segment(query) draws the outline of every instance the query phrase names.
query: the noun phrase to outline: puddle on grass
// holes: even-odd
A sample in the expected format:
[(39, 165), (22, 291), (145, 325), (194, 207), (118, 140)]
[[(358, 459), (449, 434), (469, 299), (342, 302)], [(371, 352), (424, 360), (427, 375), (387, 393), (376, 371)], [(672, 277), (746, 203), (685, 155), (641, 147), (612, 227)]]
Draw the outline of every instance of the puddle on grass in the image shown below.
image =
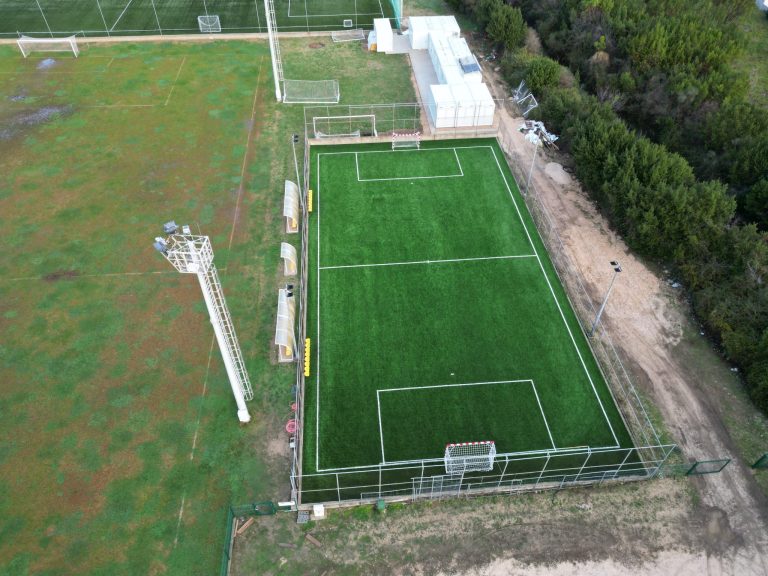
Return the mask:
[(44, 70), (49, 69), (53, 67), (57, 64), (56, 60), (52, 58), (46, 58), (41, 61), (37, 66), (38, 71), (39, 70)]
[(0, 141), (8, 141), (25, 130), (51, 121), (61, 117), (67, 116), (73, 112), (73, 106), (45, 106), (32, 111), (23, 112), (0, 121)]

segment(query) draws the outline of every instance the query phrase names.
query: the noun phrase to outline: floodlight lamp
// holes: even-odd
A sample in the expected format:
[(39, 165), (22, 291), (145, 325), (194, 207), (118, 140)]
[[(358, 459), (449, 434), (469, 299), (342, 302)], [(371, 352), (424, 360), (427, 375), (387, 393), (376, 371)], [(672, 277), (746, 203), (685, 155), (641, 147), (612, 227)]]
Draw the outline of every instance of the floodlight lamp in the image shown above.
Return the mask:
[(168, 234), (168, 235), (176, 233), (178, 229), (178, 225), (173, 220), (168, 222), (163, 225), (163, 229), (164, 233)]
[(299, 135), (295, 133), (292, 136), (292, 140), (294, 144), (295, 144), (299, 142)]
[(165, 240), (161, 237), (156, 237), (153, 246), (157, 251), (163, 254), (167, 254), (167, 244)]

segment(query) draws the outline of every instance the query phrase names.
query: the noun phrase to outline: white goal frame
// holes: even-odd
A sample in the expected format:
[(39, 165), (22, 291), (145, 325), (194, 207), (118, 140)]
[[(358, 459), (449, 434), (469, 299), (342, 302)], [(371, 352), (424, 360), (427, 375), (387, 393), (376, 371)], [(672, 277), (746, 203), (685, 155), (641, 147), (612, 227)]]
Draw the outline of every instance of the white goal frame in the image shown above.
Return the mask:
[(454, 443), (446, 445), (444, 460), (445, 464), (446, 473), (450, 475), (456, 475), (463, 474), (467, 472), (484, 471), (492, 471), (496, 453), (495, 441), (479, 441), (477, 442)]
[(392, 132), (392, 150), (405, 149), (420, 149), (420, 139), (421, 135), (419, 131), (411, 133), (404, 133)]
[(199, 15), (197, 19), (198, 21), (199, 31), (202, 33), (220, 33), (222, 29), (221, 28), (220, 18), (219, 15)]
[(344, 29), (346, 30), (332, 31), (331, 35), (333, 42), (339, 42), (362, 41), (366, 39), (365, 31), (362, 29)]
[(283, 103), (320, 104), (337, 104), (340, 99), (340, 92), (338, 80), (297, 80), (283, 79)]
[[(376, 117), (373, 113), (363, 115), (323, 116), (317, 116), (313, 117), (313, 132), (315, 138), (358, 138), (362, 136), (362, 128), (365, 124), (366, 119), (370, 121), (370, 135), (374, 136), (378, 136), (376, 129)], [(331, 131), (330, 128), (338, 128), (338, 131)]]
[(74, 35), (62, 38), (36, 38), (22, 35), (16, 42), (24, 58), (27, 58), (31, 52), (72, 52), (76, 58), (80, 52)]

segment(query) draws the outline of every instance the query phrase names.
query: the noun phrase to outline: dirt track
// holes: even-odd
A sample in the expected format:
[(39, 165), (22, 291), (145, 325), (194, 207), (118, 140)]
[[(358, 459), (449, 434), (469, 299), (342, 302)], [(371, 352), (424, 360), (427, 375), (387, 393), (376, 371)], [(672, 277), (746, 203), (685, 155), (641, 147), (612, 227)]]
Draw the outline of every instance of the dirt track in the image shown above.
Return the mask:
[[(688, 321), (668, 284), (631, 254), (623, 241), (614, 234), (578, 184), (549, 159), (539, 157), (533, 178), (533, 187), (553, 218), (570, 256), (583, 273), (593, 301), (599, 302), (611, 278), (612, 270), (607, 261), (615, 258), (620, 260), (624, 271), (616, 285), (604, 318), (633, 373), (637, 384), (650, 396), (661, 412), (665, 423), (687, 458), (701, 459), (736, 456), (737, 450), (722, 419), (722, 402), (731, 401), (725, 390), (711, 373), (701, 373), (702, 367), (689, 364), (679, 348), (684, 338), (684, 327)], [(666, 552), (663, 558), (664, 568), (652, 563), (641, 569), (634, 567), (630, 573), (665, 574), (768, 574), (768, 534), (765, 497), (753, 479), (750, 469), (736, 458), (725, 472), (694, 480), (704, 505), (719, 513), (709, 529), (716, 537), (710, 542), (702, 542), (701, 552), (685, 553)], [(511, 146), (509, 152), (513, 161), (523, 166), (530, 165), (533, 149), (517, 130), (520, 120), (505, 114), (504, 122)], [(585, 566), (576, 571), (581, 574), (624, 574), (610, 562)], [(573, 573), (557, 569), (546, 574)], [(531, 569), (530, 575), (542, 574), (536, 569)], [(518, 573), (491, 571), (486, 574)]]

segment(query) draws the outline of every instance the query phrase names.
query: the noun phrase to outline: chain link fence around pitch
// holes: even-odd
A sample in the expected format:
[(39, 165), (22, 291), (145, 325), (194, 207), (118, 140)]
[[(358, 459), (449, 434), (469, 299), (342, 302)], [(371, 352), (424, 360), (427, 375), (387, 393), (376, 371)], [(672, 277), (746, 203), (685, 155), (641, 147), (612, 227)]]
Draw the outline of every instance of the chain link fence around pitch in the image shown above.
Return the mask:
[[(590, 343), (635, 445), (631, 448), (598, 448), (584, 447), (523, 455), (498, 454), (492, 471), (455, 476), (446, 475), (443, 460), (423, 461), (414, 465), (373, 466), (357, 470), (303, 474), (301, 458), (301, 431), (296, 435), (291, 468), (292, 497), (297, 503), (306, 504), (317, 502), (347, 504), (369, 502), (379, 499), (421, 499), (563, 488), (568, 486), (600, 484), (604, 482), (638, 480), (657, 476), (677, 447), (661, 440), (606, 328), (602, 325)], [(359, 137), (321, 138), (322, 143), (351, 142), (388, 142), (393, 132), (422, 132), (422, 139), (495, 137), (506, 154), (517, 182), (524, 182), (524, 171), (510, 144), (510, 135), (496, 117), (493, 126), (442, 130), (435, 134), (428, 128), (420, 103), (405, 104), (312, 106), (305, 107), (304, 166), (302, 189), (306, 199), (309, 175), (309, 145), (314, 142), (316, 118), (360, 118), (375, 117), (375, 134), (364, 132), (371, 123), (367, 119), (358, 126)], [(596, 311), (580, 273), (568, 255), (551, 218), (533, 187), (526, 202), (582, 327), (588, 328)], [(302, 295), (306, 294), (306, 214), (304, 216), (301, 278)], [(304, 380), (301, 357), (297, 373), (297, 393), (301, 415)], [(299, 331), (303, 340), (306, 329), (302, 313)], [(339, 128), (340, 133), (355, 132), (355, 126)]]
[[(47, 37), (77, 35), (81, 37), (93, 37), (139, 35), (212, 34), (202, 31), (197, 17), (202, 16), (206, 19), (217, 16), (221, 29), (220, 34), (237, 33), (263, 33), (267, 31), (263, 0), (1, 0), (0, 5), (0, 38), (14, 38), (23, 35)], [(399, 29), (402, 12), (402, 0), (325, 0), (321, 4), (310, 0), (274, 0), (277, 29), (282, 32), (332, 31), (353, 28), (372, 29), (374, 18), (389, 18), (393, 26)]]

